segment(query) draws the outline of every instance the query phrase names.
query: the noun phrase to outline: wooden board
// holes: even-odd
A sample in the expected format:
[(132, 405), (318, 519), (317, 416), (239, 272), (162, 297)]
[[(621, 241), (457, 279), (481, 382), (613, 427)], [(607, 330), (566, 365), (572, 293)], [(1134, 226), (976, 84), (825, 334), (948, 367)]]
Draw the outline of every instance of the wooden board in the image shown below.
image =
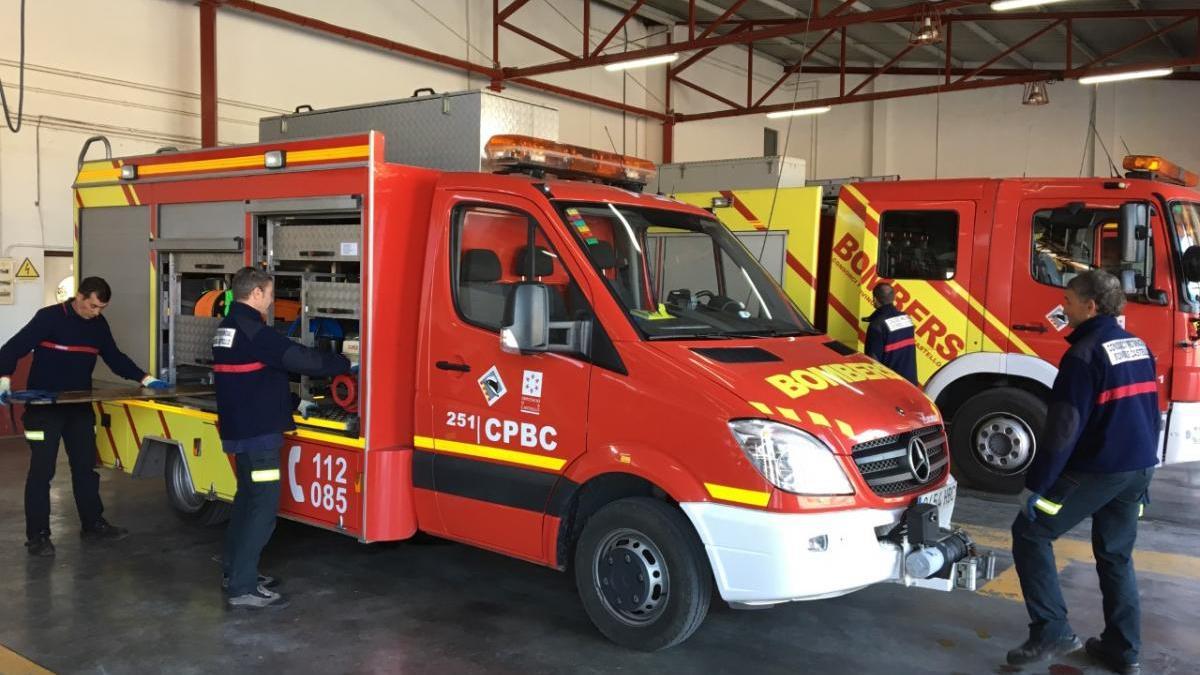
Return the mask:
[(59, 392), (54, 401), (42, 400), (28, 401), (27, 405), (44, 405), (100, 402), (120, 400), (150, 400), (203, 396), (215, 394), (212, 385), (184, 385), (167, 389), (157, 390), (139, 387), (118, 387)]

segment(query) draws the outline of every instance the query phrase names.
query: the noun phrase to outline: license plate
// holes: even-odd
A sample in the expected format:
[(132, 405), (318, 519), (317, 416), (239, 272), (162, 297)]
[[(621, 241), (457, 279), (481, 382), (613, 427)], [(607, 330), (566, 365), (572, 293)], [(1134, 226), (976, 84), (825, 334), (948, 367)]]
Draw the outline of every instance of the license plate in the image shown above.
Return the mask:
[(917, 503), (922, 504), (930, 504), (940, 508), (953, 505), (955, 501), (957, 487), (956, 483), (952, 482), (933, 492), (922, 495), (917, 498)]

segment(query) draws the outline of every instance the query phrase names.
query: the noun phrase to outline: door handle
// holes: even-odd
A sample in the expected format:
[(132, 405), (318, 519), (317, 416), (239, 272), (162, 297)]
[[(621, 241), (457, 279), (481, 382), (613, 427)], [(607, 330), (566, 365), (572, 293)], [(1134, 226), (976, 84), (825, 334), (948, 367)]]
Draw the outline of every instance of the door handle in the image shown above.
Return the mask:
[(1039, 333), (1046, 333), (1048, 329), (1044, 325), (1039, 323), (1040, 324), (1014, 324), (1012, 327), (1013, 330)]
[(467, 363), (456, 363), (442, 360), (435, 363), (435, 366), (439, 369), (466, 373), (470, 372), (471, 368)]

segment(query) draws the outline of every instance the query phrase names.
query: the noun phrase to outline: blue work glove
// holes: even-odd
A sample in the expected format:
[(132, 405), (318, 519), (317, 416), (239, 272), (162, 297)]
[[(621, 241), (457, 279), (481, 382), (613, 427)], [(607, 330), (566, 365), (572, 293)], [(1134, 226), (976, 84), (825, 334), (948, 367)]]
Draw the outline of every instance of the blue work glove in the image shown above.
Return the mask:
[(1024, 513), (1030, 521), (1036, 520), (1037, 514), (1036, 502), (1041, 498), (1038, 494), (1031, 492), (1024, 504)]
[(301, 400), (297, 407), (297, 410), (303, 419), (308, 419), (308, 418), (312, 411), (318, 408), (318, 404), (312, 401), (306, 400)]
[(359, 371), (359, 364), (357, 363), (353, 363), (350, 369), (349, 373), (353, 375), (358, 375)]
[(140, 382), (142, 387), (157, 390), (162, 390), (169, 389), (170, 385), (164, 381), (161, 380), (150, 375), (146, 375)]
[(8, 406), (11, 394), (11, 382), (9, 377), (5, 376), (0, 378), (0, 405)]

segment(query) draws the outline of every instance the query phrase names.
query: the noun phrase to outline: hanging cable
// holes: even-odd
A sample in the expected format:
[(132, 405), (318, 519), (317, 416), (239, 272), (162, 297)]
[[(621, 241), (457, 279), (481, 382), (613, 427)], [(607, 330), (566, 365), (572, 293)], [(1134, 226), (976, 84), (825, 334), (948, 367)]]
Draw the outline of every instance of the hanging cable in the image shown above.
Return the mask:
[(5, 95), (2, 81), (0, 81), (0, 106), (3, 110), (6, 126), (14, 133), (18, 133), (22, 125), (22, 121), (24, 97), (25, 53), (25, 8), (26, 4), (25, 0), (20, 0), (19, 37), (19, 51), (18, 100), (15, 124), (12, 119), (7, 99)]

